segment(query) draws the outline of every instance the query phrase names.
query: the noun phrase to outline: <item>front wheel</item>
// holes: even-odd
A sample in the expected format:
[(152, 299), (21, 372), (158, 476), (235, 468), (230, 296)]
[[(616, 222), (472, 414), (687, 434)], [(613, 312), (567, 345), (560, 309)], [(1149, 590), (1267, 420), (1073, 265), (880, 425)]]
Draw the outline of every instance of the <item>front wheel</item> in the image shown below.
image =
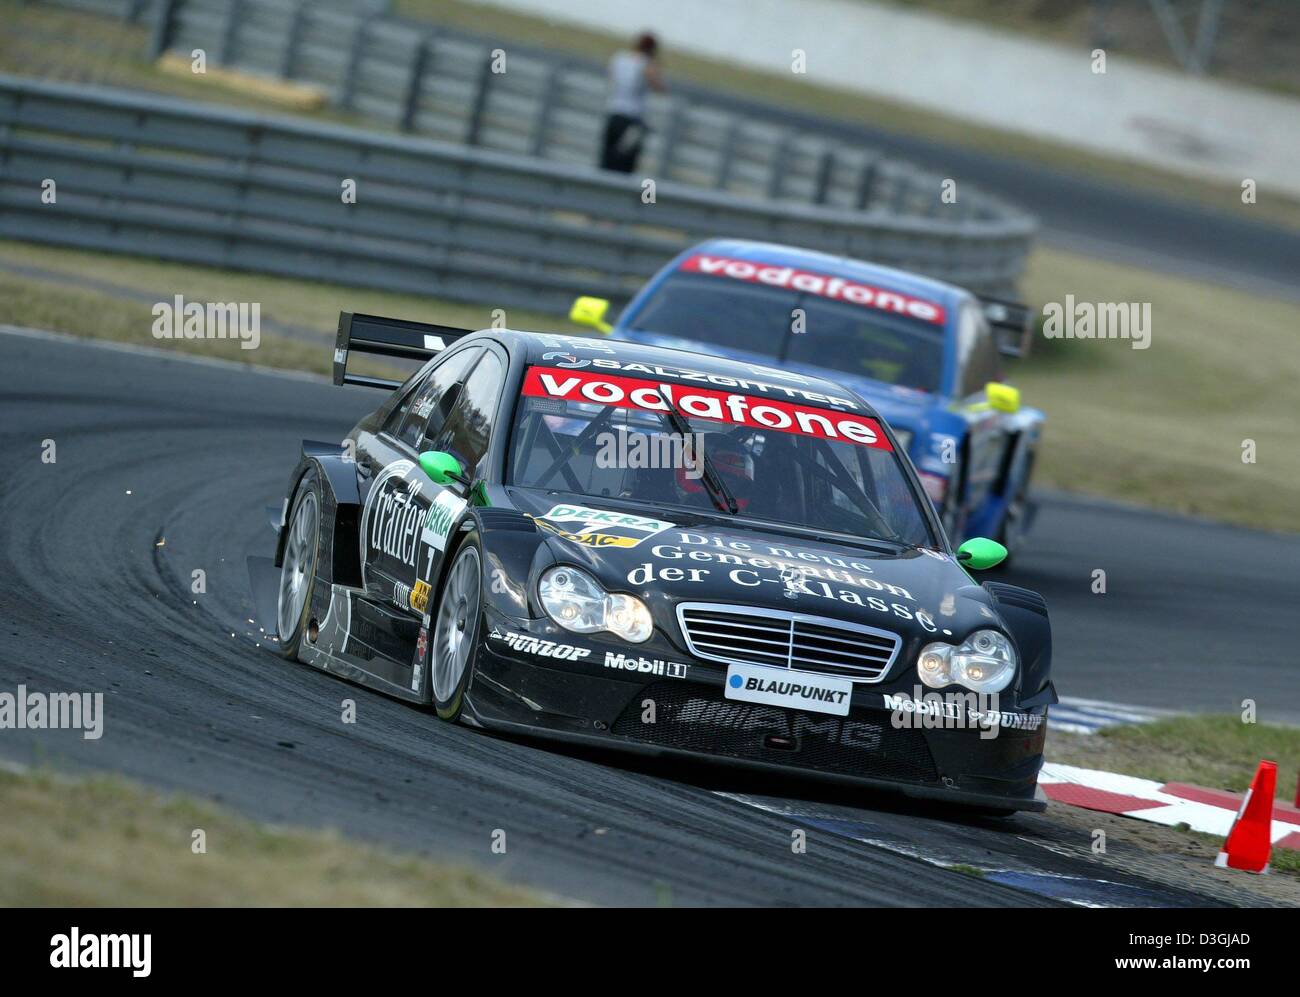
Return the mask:
[(278, 592), (277, 622), (281, 656), (292, 660), (296, 659), (307, 623), (318, 558), (321, 501), (319, 488), (314, 472), (309, 471), (304, 477), (297, 491), (286, 527), (287, 531)]
[(471, 680), (476, 656), (482, 605), (482, 558), (476, 536), (472, 533), (462, 543), (448, 572), (437, 608), (432, 644), (430, 669), (433, 705), (439, 717), (451, 721), (457, 720), (461, 714), (465, 692)]

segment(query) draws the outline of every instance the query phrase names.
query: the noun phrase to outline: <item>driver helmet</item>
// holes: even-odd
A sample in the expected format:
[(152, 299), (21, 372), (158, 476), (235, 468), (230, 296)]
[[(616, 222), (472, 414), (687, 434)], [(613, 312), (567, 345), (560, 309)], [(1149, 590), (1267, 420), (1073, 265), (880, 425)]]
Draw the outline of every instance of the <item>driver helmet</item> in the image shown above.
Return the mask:
[(702, 479), (702, 456), (707, 453), (711, 465), (736, 500), (738, 510), (746, 510), (754, 493), (754, 461), (748, 447), (726, 433), (696, 434), (696, 450), (692, 456), (701, 463), (690, 467), (680, 466), (675, 469), (675, 481), (680, 497), (699, 494), (709, 501)]

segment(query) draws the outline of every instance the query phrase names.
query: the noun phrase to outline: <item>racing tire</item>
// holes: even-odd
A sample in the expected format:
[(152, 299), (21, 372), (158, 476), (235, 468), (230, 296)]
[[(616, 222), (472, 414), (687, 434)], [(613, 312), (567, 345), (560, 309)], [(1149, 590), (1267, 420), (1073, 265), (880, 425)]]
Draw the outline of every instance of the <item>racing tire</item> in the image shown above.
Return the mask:
[(434, 615), (433, 630), (428, 650), (431, 697), (435, 711), (441, 719), (455, 723), (461, 716), (465, 694), (472, 680), (476, 663), (483, 610), (483, 559), (478, 535), (471, 531), (459, 545), (447, 571)]
[(319, 554), (322, 497), (319, 479), (315, 470), (311, 468), (303, 477), (295, 494), (285, 526), (286, 535), (277, 602), (277, 624), (280, 642), (279, 653), (288, 660), (296, 660), (308, 622)]

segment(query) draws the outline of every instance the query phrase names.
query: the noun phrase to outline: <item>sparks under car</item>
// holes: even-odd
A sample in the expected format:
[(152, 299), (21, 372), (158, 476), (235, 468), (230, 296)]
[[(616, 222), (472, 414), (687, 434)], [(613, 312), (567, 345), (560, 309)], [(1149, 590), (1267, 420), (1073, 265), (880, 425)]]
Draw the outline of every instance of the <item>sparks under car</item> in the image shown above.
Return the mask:
[[(476, 333), (344, 313), (335, 354), (335, 381), (387, 389), (384, 399), (341, 446), (307, 442), (292, 476), (278, 548), (278, 625), (283, 655), (434, 709), (444, 720), (652, 754), (680, 754), (884, 787), (996, 811), (1043, 808), (1034, 793), (1050, 703), (1050, 626), (1042, 598), (1014, 585), (975, 582), (967, 571), (990, 566), (1004, 553), (994, 541), (972, 539), (955, 552), (892, 430), (859, 397), (824, 379), (644, 344), (501, 330)], [(348, 358), (366, 352), (426, 360), (403, 385), (351, 373)]]

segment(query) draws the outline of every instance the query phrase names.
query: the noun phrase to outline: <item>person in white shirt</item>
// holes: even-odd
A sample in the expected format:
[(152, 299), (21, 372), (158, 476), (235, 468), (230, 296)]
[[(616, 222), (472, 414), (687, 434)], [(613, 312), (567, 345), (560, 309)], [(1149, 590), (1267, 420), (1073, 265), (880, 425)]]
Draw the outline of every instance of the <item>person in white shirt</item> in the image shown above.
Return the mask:
[(653, 34), (646, 32), (638, 36), (630, 49), (620, 50), (611, 57), (608, 68), (609, 94), (600, 166), (604, 169), (628, 173), (634, 171), (646, 133), (645, 116), (646, 94), (650, 88), (662, 93), (666, 88), (657, 63), (658, 42)]

